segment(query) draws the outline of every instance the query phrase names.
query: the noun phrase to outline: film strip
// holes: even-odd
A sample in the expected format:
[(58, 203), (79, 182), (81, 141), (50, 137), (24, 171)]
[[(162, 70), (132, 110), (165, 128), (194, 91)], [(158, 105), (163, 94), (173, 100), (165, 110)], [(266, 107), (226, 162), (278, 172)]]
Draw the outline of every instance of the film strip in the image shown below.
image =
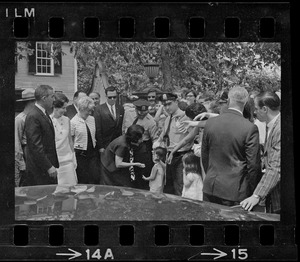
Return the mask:
[[(164, 260), (168, 259), (183, 260), (297, 260), (297, 247), (295, 243), (295, 229), (296, 225), (293, 147), (293, 134), (290, 38), (290, 3), (181, 3), (0, 3), (0, 73), (1, 151), (0, 155), (1, 191), (0, 260)], [(281, 209), (280, 216), (258, 212), (250, 212), (201, 204), (197, 202), (184, 200), (179, 197), (151, 198), (148, 192), (130, 191), (121, 188), (103, 189), (106, 194), (102, 195), (95, 189), (87, 188), (85, 193), (75, 191), (67, 197), (49, 197), (55, 188), (42, 188), (28, 198), (22, 200), (24, 192), (30, 195), (29, 191), (14, 191), (14, 124), (14, 118), (16, 109), (15, 96), (15, 89), (25, 83), (35, 84), (46, 77), (47, 67), (35, 65), (35, 78), (26, 81), (20, 56), (33, 47), (28, 42), (51, 42), (55, 44), (86, 43), (85, 52), (90, 52), (87, 46), (96, 43), (242, 43), (241, 48), (246, 48), (247, 43), (278, 43), (280, 50), (280, 80), (282, 121), (281, 188)], [(54, 64), (50, 68), (51, 73), (63, 82), (63, 75), (70, 69), (70, 65), (57, 71)], [(72, 74), (67, 80), (73, 85), (79, 84)], [(87, 195), (92, 195), (94, 205), (84, 201)], [(52, 211), (59, 206), (60, 214)], [(50, 192), (47, 196), (42, 195), (45, 191)], [(99, 213), (93, 213), (93, 206)], [(199, 208), (200, 212), (195, 212), (195, 208)], [(211, 210), (209, 214), (202, 210)], [(44, 204), (37, 205), (38, 200)], [(61, 66), (67, 66), (64, 61)]]

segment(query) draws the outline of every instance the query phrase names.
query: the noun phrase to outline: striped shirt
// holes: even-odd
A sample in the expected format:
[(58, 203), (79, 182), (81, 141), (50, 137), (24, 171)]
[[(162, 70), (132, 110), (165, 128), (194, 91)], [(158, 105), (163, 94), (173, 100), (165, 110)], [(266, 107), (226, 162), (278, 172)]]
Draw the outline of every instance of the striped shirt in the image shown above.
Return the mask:
[(96, 145), (96, 141), (95, 137), (96, 129), (95, 124), (95, 120), (93, 116), (88, 116), (86, 120), (82, 119), (79, 115), (80, 114), (76, 114), (71, 120), (71, 136), (74, 137), (74, 148), (77, 149), (83, 150), (87, 150), (88, 136), (86, 125), (88, 126), (91, 133), (94, 148)]

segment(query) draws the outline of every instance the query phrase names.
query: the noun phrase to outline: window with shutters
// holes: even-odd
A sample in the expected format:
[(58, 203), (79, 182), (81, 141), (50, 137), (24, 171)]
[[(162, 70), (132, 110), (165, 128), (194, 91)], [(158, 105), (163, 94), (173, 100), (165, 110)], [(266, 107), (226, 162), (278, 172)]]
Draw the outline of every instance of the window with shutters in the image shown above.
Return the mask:
[[(28, 74), (38, 76), (58, 76), (62, 74), (62, 52), (56, 52), (55, 58), (54, 60), (52, 56), (51, 58), (48, 50), (49, 50), (49, 42), (29, 42), (30, 44), (29, 46), (32, 51), (33, 52), (28, 53)], [(52, 49), (54, 49), (53, 45), (51, 45), (51, 50), (50, 52), (55, 51)]]
[[(54, 75), (54, 62), (53, 58), (51, 58), (50, 54), (47, 49), (47, 43), (43, 42), (36, 42), (36, 74), (39, 75)], [(52, 50), (52, 45), (51, 47), (51, 52)]]

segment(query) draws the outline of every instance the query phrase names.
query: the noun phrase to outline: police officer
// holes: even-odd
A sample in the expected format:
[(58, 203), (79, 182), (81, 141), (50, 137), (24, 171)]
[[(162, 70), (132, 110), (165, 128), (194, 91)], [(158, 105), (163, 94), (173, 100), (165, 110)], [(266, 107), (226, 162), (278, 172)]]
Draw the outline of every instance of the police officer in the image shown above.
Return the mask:
[(149, 189), (148, 182), (142, 179), (142, 175), (148, 177), (150, 174), (153, 166), (152, 155), (152, 144), (157, 140), (158, 136), (158, 129), (153, 117), (149, 113), (148, 109), (150, 104), (148, 101), (141, 99), (133, 102), (136, 112), (136, 117), (132, 124), (136, 124), (144, 127), (145, 131), (143, 135), (143, 141), (136, 152), (134, 157), (135, 161), (138, 161), (145, 164), (145, 168), (135, 168), (136, 177), (133, 182), (136, 188), (143, 189)]
[[(179, 126), (181, 122), (190, 119), (184, 114), (186, 113), (179, 108), (178, 103), (177, 95), (172, 93), (166, 93), (162, 95), (162, 100), (166, 111), (169, 115), (166, 119), (163, 128), (162, 132), (157, 140), (153, 146), (154, 149), (158, 146), (162, 146), (166, 147), (169, 155), (178, 143), (184, 139), (188, 134), (188, 132), (180, 131)], [(190, 141), (173, 155), (171, 163), (167, 164), (166, 173), (166, 185), (163, 192), (181, 196), (183, 188), (183, 169), (182, 158), (185, 153), (190, 152), (191, 148), (193, 144), (193, 141)]]

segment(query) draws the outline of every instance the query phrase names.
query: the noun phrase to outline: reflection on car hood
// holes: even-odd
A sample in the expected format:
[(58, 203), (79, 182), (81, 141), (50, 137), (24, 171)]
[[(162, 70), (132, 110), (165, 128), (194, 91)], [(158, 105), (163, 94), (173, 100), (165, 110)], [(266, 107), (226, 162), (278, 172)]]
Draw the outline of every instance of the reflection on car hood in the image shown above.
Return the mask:
[(86, 221), (90, 220), (111, 221), (129, 220), (136, 221), (224, 221), (260, 221), (264, 220), (273, 221), (280, 221), (280, 215), (252, 212), (247, 212), (240, 207), (236, 208), (232, 208), (207, 202), (192, 200), (169, 194), (155, 194), (148, 191), (130, 188), (98, 185), (87, 185), (67, 186), (48, 185), (44, 186), (36, 186), (15, 188), (15, 220), (71, 220), (78, 221), (82, 220)]

